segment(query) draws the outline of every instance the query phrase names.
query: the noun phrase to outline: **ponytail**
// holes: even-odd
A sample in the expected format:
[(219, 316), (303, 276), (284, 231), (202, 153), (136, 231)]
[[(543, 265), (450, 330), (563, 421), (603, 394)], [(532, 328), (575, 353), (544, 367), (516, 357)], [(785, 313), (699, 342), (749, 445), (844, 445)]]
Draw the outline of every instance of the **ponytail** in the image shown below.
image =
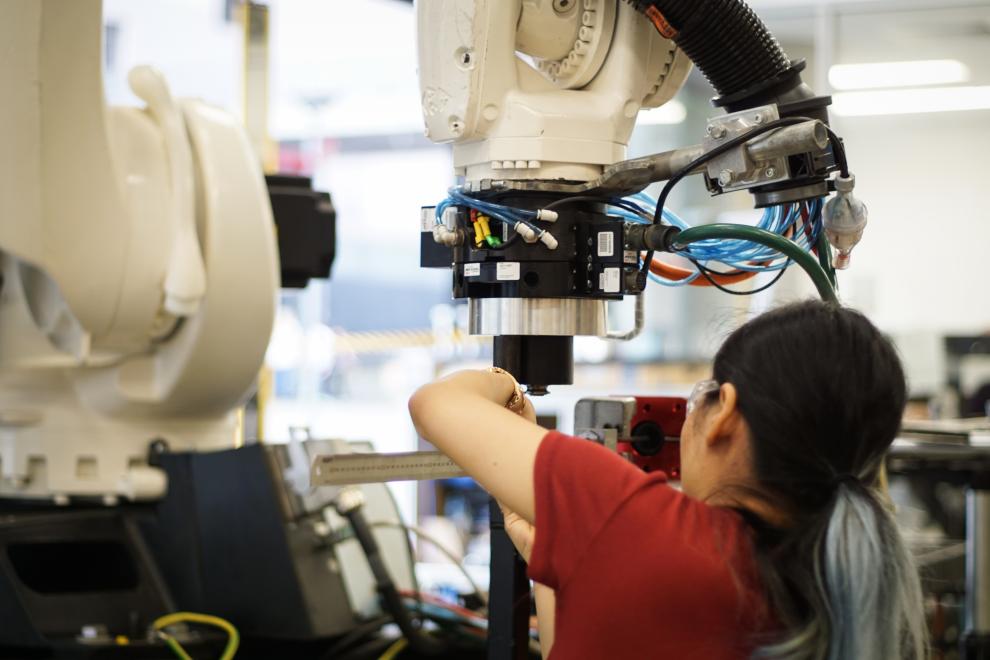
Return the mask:
[[(816, 521), (791, 533), (791, 538), (775, 549), (780, 550), (811, 545), (813, 561), (811, 572), (793, 570), (794, 564), (787, 568), (760, 561), (762, 575), (780, 576), (782, 567), (792, 578), (788, 586), (802, 592), (805, 612), (800, 621), (791, 620), (786, 638), (757, 649), (754, 658), (770, 660), (828, 660), (871, 659), (923, 660), (928, 654), (927, 630), (918, 571), (890, 512), (874, 490), (852, 480), (842, 480), (836, 485), (831, 504)], [(778, 609), (799, 604), (780, 601), (785, 586), (771, 579), (768, 584), (771, 597)], [(793, 580), (803, 573), (803, 579)]]
[(842, 660), (848, 658), (889, 658), (921, 660), (927, 656), (927, 635), (920, 582), (917, 569), (891, 514), (873, 491), (856, 482), (841, 481), (837, 488), (825, 536), (822, 557), (825, 596), (829, 612), (829, 660)]

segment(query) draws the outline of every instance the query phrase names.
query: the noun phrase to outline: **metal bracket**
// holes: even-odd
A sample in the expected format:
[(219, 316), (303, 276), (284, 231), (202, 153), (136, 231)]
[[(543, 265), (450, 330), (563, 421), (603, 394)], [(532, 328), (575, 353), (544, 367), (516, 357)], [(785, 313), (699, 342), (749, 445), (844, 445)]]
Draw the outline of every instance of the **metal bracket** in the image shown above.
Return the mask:
[[(488, 179), (463, 183), (463, 191), (481, 195), (512, 191), (553, 193), (569, 195), (623, 196), (641, 191), (651, 183), (667, 180), (696, 159), (724, 142), (780, 117), (773, 105), (710, 119), (709, 126), (711, 132), (702, 144), (620, 162), (607, 166), (600, 178), (585, 182), (532, 180)], [(782, 128), (757, 137), (714, 159), (707, 168), (699, 167), (689, 173), (706, 172), (713, 181), (719, 181), (719, 190), (723, 193), (791, 179), (787, 160), (789, 156), (812, 152), (822, 152), (828, 145), (827, 129), (819, 120), (809, 120), (802, 123)], [(727, 173), (724, 186), (720, 181), (723, 172), (731, 172), (731, 180)]]
[[(790, 174), (787, 158), (783, 156), (773, 156), (760, 160), (758, 155), (754, 154), (752, 149), (733, 149), (715, 158), (707, 164), (707, 177), (716, 182), (723, 193), (790, 179)], [(774, 104), (709, 119), (707, 135), (703, 142), (704, 152), (709, 152), (730, 140), (755, 129), (762, 125), (779, 119), (779, 112)]]

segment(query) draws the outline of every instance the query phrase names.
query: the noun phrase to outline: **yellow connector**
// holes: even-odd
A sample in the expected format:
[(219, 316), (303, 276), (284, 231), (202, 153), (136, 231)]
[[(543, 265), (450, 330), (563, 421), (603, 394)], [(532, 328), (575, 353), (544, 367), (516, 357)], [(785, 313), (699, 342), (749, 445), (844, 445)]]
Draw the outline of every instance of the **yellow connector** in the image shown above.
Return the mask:
[(475, 241), (476, 247), (481, 247), (484, 243), (485, 240), (483, 231), (480, 220), (473, 222), (475, 234)]
[(477, 224), (481, 226), (483, 237), (486, 238), (491, 235), (491, 232), (489, 223), (489, 219), (487, 216), (479, 215)]

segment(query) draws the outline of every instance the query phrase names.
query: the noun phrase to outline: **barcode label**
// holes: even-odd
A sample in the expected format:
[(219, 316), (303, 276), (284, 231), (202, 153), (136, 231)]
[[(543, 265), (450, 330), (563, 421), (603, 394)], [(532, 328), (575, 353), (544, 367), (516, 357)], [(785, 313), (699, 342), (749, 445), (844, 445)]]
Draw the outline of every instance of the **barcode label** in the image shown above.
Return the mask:
[(597, 248), (598, 257), (610, 257), (614, 255), (614, 237), (613, 232), (608, 231), (598, 233)]
[(517, 262), (503, 262), (497, 264), (496, 275), (498, 281), (518, 281), (520, 278), (520, 264)]
[(421, 207), (421, 231), (426, 232), (432, 232), (433, 227), (436, 223), (435, 218), (435, 207), (430, 206), (428, 207)]
[(469, 263), (464, 265), (464, 277), (475, 277), (480, 276), (481, 272), (481, 265), (478, 263)]
[(599, 288), (605, 293), (619, 293), (621, 285), (621, 274), (619, 268), (607, 268), (600, 274), (599, 283)]

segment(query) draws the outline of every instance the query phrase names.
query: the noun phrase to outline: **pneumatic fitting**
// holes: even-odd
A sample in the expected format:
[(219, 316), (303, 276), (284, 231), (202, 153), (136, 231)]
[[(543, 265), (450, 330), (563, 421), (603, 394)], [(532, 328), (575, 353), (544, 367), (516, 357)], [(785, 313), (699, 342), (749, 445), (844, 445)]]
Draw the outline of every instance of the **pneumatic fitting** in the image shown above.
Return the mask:
[(841, 271), (849, 266), (851, 252), (861, 239), (867, 222), (867, 206), (852, 194), (855, 184), (855, 177), (851, 174), (845, 177), (840, 175), (835, 179), (836, 196), (827, 201), (823, 214), (824, 229), (828, 241), (836, 252), (833, 258), (833, 266)]

